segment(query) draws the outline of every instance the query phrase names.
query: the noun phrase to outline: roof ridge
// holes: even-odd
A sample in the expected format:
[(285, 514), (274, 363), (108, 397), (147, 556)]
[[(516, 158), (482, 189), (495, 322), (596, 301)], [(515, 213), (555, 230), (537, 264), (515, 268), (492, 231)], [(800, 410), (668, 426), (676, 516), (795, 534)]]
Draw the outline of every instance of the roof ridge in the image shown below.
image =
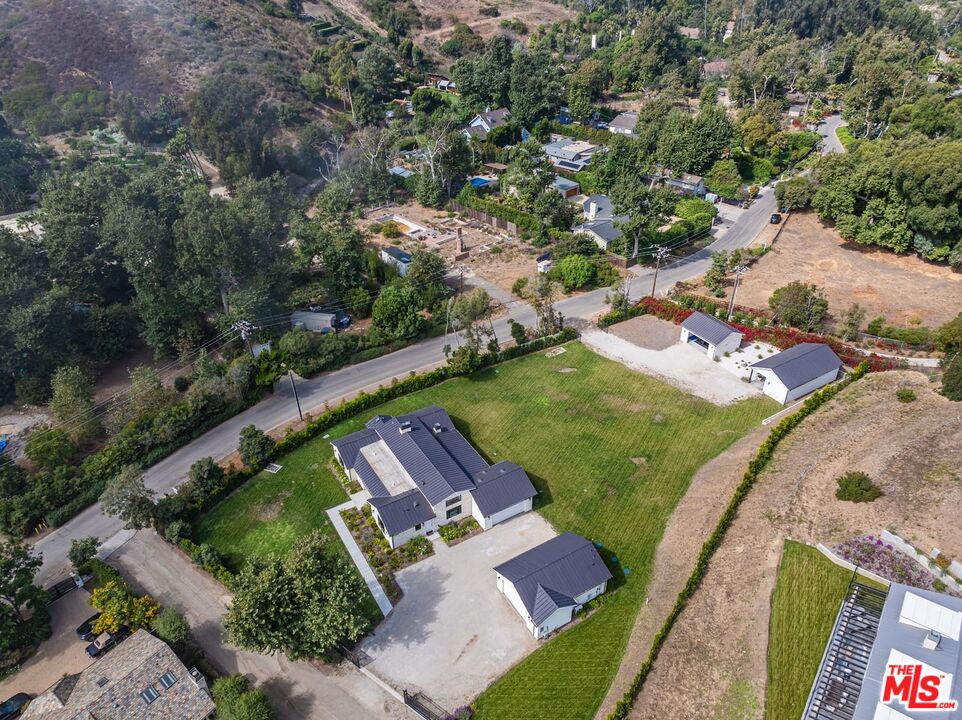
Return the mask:
[[(592, 544), (589, 540), (569, 531), (565, 532), (546, 542), (570, 535), (585, 542), (571, 549), (564, 554), (559, 556), (524, 575), (520, 576), (516, 582), (520, 582), (538, 573), (542, 573), (546, 569), (569, 557), (576, 552), (585, 548)], [(538, 586), (542, 585), (539, 581)]]

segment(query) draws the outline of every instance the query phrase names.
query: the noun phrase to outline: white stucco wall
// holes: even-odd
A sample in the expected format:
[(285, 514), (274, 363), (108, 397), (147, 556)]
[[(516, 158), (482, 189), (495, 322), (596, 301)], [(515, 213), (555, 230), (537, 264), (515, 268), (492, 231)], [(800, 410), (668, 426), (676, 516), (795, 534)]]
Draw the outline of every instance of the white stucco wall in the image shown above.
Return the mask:
[(772, 372), (765, 369), (756, 369), (755, 372), (762, 375), (765, 379), (763, 389), (764, 393), (782, 404), (787, 404), (816, 390), (834, 381), (839, 373), (836, 369), (800, 386), (789, 390)]
[(536, 639), (540, 639), (566, 625), (573, 619), (576, 612), (586, 603), (605, 592), (607, 581), (592, 588), (575, 598), (577, 605), (565, 608), (560, 608), (547, 618), (538, 626), (534, 625), (514, 585), (501, 575), (497, 574), (497, 587), (506, 597), (524, 621), (526, 626)]
[(532, 499), (528, 499), (509, 507), (488, 517), (484, 517), (476, 504), (472, 514), (482, 528), (482, 529), (487, 530), (497, 524), (517, 515), (532, 510)]
[[(383, 530), (383, 526), (379, 524), (385, 537), (392, 549), (399, 547), (412, 539), (418, 535), (426, 535), (437, 528), (437, 519), (425, 521), (418, 530), (412, 528), (392, 536)], [(376, 519), (380, 520), (377, 509), (371, 506), (372, 512)]]
[(834, 381), (838, 375), (838, 370), (833, 370), (803, 385), (788, 392), (785, 402), (790, 402), (803, 396)]

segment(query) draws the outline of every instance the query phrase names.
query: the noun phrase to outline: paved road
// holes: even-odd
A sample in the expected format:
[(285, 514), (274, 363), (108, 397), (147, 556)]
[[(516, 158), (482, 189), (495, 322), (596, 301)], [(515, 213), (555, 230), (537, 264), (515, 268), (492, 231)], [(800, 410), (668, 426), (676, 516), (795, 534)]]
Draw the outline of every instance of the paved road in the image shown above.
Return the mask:
[(823, 145), (822, 150), (823, 155), (835, 153), (844, 153), (845, 149), (837, 135), (837, 130), (842, 127), (847, 127), (848, 123), (843, 120), (839, 114), (833, 114), (822, 121), (817, 127), (817, 131), (822, 138)]
[[(185, 479), (191, 463), (208, 456), (221, 460), (236, 450), (240, 430), (249, 423), (268, 430), (296, 419), (296, 409), (289, 383), (284, 379), (277, 386), (273, 394), (253, 407), (216, 427), (150, 468), (146, 477), (147, 486), (161, 496)], [(375, 389), (395, 377), (402, 378), (412, 372), (436, 366), (444, 362), (443, 349), (446, 339), (439, 337), (429, 339), (382, 357), (298, 382), (298, 392), (304, 412), (321, 409), (325, 402), (333, 402), (364, 389)], [(710, 265), (712, 252), (746, 246), (758, 235), (775, 209), (773, 189), (765, 187), (752, 205), (712, 244), (688, 257), (662, 268), (658, 277), (658, 293), (664, 293), (674, 283), (701, 275)], [(100, 504), (95, 504), (52, 533), (36, 543), (36, 547), (43, 555), (43, 564), (37, 578), (44, 584), (66, 576), (70, 570), (67, 552), (73, 539), (91, 536), (106, 539), (122, 529), (122, 523), (101, 513)], [(556, 307), (569, 322), (591, 318), (605, 311), (605, 299), (609, 291), (602, 289), (575, 296), (558, 303)], [(509, 318), (530, 326), (536, 323), (534, 309), (520, 301), (511, 301), (507, 316), (494, 323), (496, 333), (503, 341), (510, 338), (508, 323)], [(632, 298), (637, 299), (650, 292), (653, 272), (648, 267), (636, 267), (631, 270), (638, 276), (631, 289)]]
[(266, 692), (280, 720), (302, 720), (307, 717), (328, 720), (410, 720), (413, 716), (405, 706), (368, 678), (345, 664), (319, 669), (305, 662), (292, 662), (281, 654), (267, 656), (240, 650), (227, 644), (222, 619), (229, 599), (226, 590), (150, 530), (139, 532), (110, 559), (137, 588), (152, 595), (164, 606), (173, 607), (186, 617), (192, 628), (194, 638), (207, 657), (222, 673), (242, 673), (254, 679), (256, 685)]

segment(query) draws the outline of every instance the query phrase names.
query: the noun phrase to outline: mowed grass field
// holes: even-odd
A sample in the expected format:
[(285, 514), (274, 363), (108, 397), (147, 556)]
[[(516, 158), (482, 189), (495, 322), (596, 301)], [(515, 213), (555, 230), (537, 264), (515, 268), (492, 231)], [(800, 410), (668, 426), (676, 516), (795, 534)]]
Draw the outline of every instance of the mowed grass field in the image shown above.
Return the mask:
[[(724, 450), (779, 407), (764, 397), (725, 407), (716, 406), (596, 355), (573, 341), (563, 354), (550, 358), (538, 353), (392, 401), (332, 429), (330, 438), (358, 430), (374, 414), (400, 414), (434, 403), (446, 408), (459, 428), (491, 463), (508, 458), (524, 467), (540, 492), (535, 507), (558, 531), (571, 530), (604, 545), (607, 555), (617, 556), (616, 579), (602, 606), (586, 620), (551, 639), (476, 699), (477, 715), (481, 720), (511, 718), (590, 719), (601, 701), (620, 662), (639, 605), (643, 602), (656, 548), (669, 517), (699, 467)], [(285, 467), (277, 476), (261, 474), (210, 513), (201, 525), (199, 539), (235, 556), (286, 550), (302, 532), (327, 525), (323, 509), (344, 500), (345, 494), (326, 467), (332, 456), (329, 439), (319, 438), (280, 461)], [(277, 508), (280, 492), (290, 493)]]
[[(853, 575), (851, 571), (833, 563), (815, 548), (801, 543), (786, 540), (773, 596), (768, 651), (768, 692), (765, 716), (771, 720), (801, 717), (821, 661), (825, 648)], [(859, 582), (876, 587), (882, 587), (868, 578), (861, 577)]]

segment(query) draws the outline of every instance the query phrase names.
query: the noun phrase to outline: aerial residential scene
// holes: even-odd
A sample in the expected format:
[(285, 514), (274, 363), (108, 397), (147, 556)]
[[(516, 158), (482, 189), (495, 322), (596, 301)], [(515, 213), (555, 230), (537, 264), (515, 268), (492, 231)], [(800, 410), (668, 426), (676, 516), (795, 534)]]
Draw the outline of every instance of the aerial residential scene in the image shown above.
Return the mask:
[(962, 720), (962, 3), (957, 0), (654, 0), (0, 0), (0, 599), (0, 720)]

